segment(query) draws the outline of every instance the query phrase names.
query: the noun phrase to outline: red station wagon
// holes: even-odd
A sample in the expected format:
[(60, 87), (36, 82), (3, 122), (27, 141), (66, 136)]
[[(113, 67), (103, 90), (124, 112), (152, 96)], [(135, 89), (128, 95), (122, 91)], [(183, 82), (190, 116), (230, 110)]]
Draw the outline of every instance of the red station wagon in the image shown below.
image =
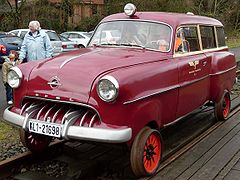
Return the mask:
[[(157, 12), (136, 12), (136, 7), (132, 4), (127, 4), (124, 9), (125, 13), (113, 14), (103, 19), (96, 28), (87, 48), (60, 55), (54, 58), (26, 63), (13, 68), (8, 75), (8, 82), (14, 90), (14, 105), (6, 109), (4, 113), (4, 119), (21, 128), (20, 135), (23, 144), (33, 152), (39, 153), (46, 149), (53, 138), (113, 143), (127, 143), (131, 149), (130, 161), (133, 171), (138, 177), (151, 175), (155, 173), (160, 163), (163, 149), (161, 135), (159, 130), (181, 119), (193, 111), (206, 104), (214, 105), (216, 120), (226, 120), (230, 110), (230, 92), (235, 80), (236, 64), (234, 55), (228, 51), (225, 41), (224, 31), (222, 23), (215, 19), (191, 14), (184, 14)], [(116, 36), (102, 36), (103, 32), (113, 32)]]

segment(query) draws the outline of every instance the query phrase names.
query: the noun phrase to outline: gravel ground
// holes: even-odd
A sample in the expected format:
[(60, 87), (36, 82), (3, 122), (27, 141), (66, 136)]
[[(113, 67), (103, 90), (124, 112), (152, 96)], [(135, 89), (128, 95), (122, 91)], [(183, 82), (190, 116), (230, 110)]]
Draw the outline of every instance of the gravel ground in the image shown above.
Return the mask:
[(24, 147), (20, 141), (18, 133), (18, 130), (8, 125), (3, 125), (5, 126), (0, 126), (8, 129), (8, 132), (2, 132), (0, 133), (4, 133), (4, 137), (1, 138), (5, 138), (0, 140), (0, 161), (6, 160), (6, 159), (17, 155), (27, 151), (27, 148)]

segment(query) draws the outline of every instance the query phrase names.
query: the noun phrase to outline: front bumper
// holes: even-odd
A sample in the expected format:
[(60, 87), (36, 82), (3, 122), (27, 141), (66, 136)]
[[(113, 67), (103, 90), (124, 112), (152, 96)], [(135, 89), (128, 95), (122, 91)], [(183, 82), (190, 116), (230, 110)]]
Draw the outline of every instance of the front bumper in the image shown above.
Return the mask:
[[(111, 128), (104, 128), (84, 127), (76, 126), (66, 122), (66, 123), (62, 124), (62, 129), (61, 136), (64, 140), (65, 139), (86, 140), (100, 142), (115, 143), (119, 143), (126, 142), (131, 139), (132, 135), (132, 129), (130, 128), (117, 129)], [(28, 130), (28, 122), (31, 118), (27, 116), (23, 116), (11, 111), (10, 110), (11, 107), (7, 107), (4, 112), (3, 117), (5, 121), (23, 129)], [(31, 119), (35, 121), (37, 120), (35, 119)]]

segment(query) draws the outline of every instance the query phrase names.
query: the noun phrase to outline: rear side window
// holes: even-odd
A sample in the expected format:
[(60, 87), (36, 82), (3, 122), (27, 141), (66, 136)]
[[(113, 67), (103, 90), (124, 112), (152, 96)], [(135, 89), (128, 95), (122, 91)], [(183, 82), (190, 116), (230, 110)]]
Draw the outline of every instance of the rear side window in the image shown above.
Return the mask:
[(214, 33), (214, 27), (212, 26), (200, 26), (200, 30), (202, 42), (203, 49), (217, 48), (216, 47), (216, 43)]
[(78, 34), (71, 34), (70, 33), (69, 38), (77, 38), (84, 39), (84, 37), (82, 35)]
[(20, 34), (20, 38), (22, 38), (22, 40), (25, 36), (27, 32), (28, 31), (22, 31)]
[(226, 46), (225, 41), (225, 35), (223, 27), (216, 27), (217, 36), (218, 40), (218, 47)]
[(46, 32), (49, 37), (50, 41), (60, 41), (60, 39), (56, 33), (56, 32), (55, 32), (50, 31)]

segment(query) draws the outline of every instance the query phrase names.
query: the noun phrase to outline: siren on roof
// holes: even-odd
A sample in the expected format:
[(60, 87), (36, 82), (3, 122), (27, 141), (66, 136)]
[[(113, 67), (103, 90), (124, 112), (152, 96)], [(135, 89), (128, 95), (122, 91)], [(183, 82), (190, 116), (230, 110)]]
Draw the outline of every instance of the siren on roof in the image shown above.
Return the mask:
[(194, 13), (190, 12), (185, 13), (188, 15), (194, 15)]
[(136, 12), (136, 6), (134, 4), (130, 3), (129, 3), (125, 5), (124, 9), (124, 13), (128, 16), (133, 16)]

